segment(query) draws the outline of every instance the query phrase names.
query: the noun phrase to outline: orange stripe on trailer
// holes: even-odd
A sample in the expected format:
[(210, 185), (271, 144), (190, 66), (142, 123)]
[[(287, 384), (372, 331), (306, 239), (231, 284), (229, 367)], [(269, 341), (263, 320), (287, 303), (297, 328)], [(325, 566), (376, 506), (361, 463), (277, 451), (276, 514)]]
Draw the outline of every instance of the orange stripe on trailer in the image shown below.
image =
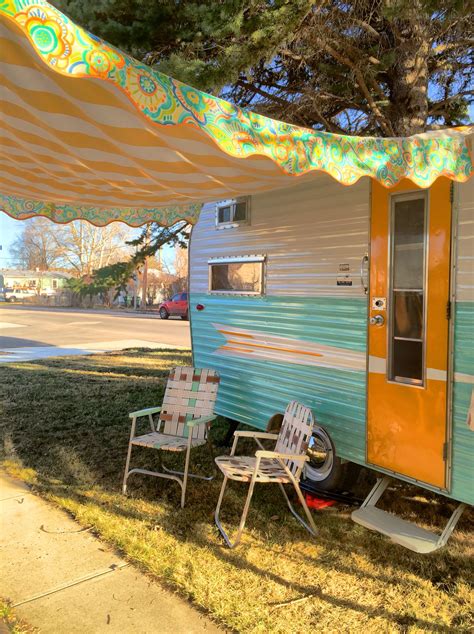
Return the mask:
[(281, 352), (288, 352), (293, 354), (302, 355), (306, 355), (316, 357), (322, 357), (325, 355), (318, 353), (282, 347), (266, 345), (267, 344), (248, 343), (229, 340), (227, 341), (231, 344), (235, 344), (257, 348), (272, 350), (275, 350)]
[(225, 330), (218, 329), (218, 332), (225, 335), (237, 336), (242, 337), (249, 338), (253, 339), (255, 337), (253, 335), (246, 333), (239, 332), (235, 331)]

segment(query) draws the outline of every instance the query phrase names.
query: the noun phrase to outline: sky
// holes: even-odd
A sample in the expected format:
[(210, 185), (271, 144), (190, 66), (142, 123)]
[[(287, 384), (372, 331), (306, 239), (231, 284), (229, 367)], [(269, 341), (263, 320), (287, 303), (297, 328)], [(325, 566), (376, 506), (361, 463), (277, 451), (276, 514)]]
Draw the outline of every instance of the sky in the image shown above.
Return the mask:
[[(5, 268), (15, 268), (16, 262), (10, 255), (9, 250), (12, 244), (21, 231), (25, 224), (25, 221), (15, 220), (0, 210), (0, 246), (2, 247), (0, 251), (0, 269)], [(174, 251), (174, 247), (164, 246), (162, 252), (162, 258), (163, 262), (171, 272), (173, 271)], [(141, 230), (137, 229), (133, 231), (137, 234)]]
[(9, 248), (17, 236), (21, 229), (22, 225), (22, 221), (15, 220), (6, 215), (4, 212), (0, 212), (0, 244), (1, 248), (0, 253), (0, 268), (6, 268), (14, 265), (9, 256)]

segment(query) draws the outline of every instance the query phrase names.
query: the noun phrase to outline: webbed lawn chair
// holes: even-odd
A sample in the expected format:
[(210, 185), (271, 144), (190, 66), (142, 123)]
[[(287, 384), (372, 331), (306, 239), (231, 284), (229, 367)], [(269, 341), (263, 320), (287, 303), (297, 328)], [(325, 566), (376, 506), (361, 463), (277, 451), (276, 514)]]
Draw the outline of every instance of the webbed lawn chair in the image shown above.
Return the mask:
[[(220, 378), (214, 370), (189, 367), (177, 367), (170, 373), (161, 407), (152, 407), (129, 413), (132, 422), (123, 483), (123, 494), (127, 493), (127, 481), (130, 475), (138, 473), (177, 481), (181, 487), (181, 507), (184, 507), (187, 482), (188, 476), (211, 481), (214, 476), (204, 476), (189, 473), (189, 466), (191, 449), (207, 443), (210, 424), (215, 418), (214, 409)], [(185, 452), (185, 464), (183, 472), (170, 470), (161, 463), (162, 471), (156, 472), (138, 468), (129, 469), (132, 449), (133, 446), (144, 447), (175, 452)], [(136, 422), (139, 417), (148, 417), (152, 431), (144, 435), (135, 436)], [(159, 414), (157, 425), (155, 429), (153, 418), (154, 414)]]
[[(300, 478), (304, 464), (309, 459), (306, 453), (314, 422), (311, 410), (296, 401), (291, 401), (286, 409), (279, 434), (255, 431), (236, 431), (230, 456), (220, 456), (215, 459), (217, 465), (224, 475), (224, 479), (215, 512), (215, 522), (227, 545), (232, 549), (239, 543), (243, 532), (255, 484), (260, 483), (277, 483), (281, 490), (292, 514), (312, 535), (316, 535), (316, 527), (299, 485)], [(237, 533), (233, 543), (220, 523), (219, 514), (228, 479), (246, 482), (250, 482), (249, 489)], [(253, 438), (259, 447), (254, 456), (235, 456), (238, 440), (243, 437)], [(296, 512), (284, 488), (284, 484), (292, 484), (306, 515), (308, 523)], [(273, 451), (266, 451), (261, 443), (262, 439), (275, 439), (276, 443)]]

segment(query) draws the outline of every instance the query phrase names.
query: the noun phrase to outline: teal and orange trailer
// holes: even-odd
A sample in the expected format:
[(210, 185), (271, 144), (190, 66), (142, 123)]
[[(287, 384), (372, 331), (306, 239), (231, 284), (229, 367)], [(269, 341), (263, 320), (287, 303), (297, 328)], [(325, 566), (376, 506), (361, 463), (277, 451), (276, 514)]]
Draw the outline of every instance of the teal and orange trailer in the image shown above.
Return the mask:
[[(342, 463), (368, 466), (383, 476), (354, 519), (388, 534), (413, 548), (427, 551), (439, 546), (452, 529), (464, 503), (474, 503), (472, 454), (474, 447), (473, 399), (473, 208), (472, 127), (433, 131), (404, 138), (351, 137), (303, 128), (247, 111), (156, 71), (82, 29), (45, 0), (9, 0), (0, 4), (0, 163), (0, 208), (15, 219), (43, 216), (60, 223), (82, 219), (101, 226), (117, 220), (136, 227), (152, 222), (171, 227), (177, 222), (194, 224), (190, 253), (190, 311), (194, 364), (216, 369), (222, 377), (217, 410), (223, 415), (258, 428), (295, 398), (311, 408), (318, 423), (310, 450), (312, 460), (306, 475), (321, 486), (334, 484)], [(375, 504), (391, 476), (415, 484), (461, 502), (440, 541), (380, 513)]]
[[(192, 235), (190, 251), (190, 314), (195, 364), (216, 369), (222, 377), (217, 412), (236, 421), (263, 429), (273, 413), (283, 411), (288, 400), (297, 399), (312, 408), (317, 421), (305, 477), (320, 489), (340, 486), (350, 463), (369, 467), (383, 476), (407, 481), (466, 504), (473, 504), (474, 406), (473, 394), (474, 372), (474, 180), (457, 184), (442, 176), (425, 189), (405, 180), (390, 188), (366, 178), (347, 188), (323, 174), (318, 179), (288, 188), (205, 205)], [(374, 505), (356, 514), (372, 513), (369, 527), (375, 528), (388, 517), (374, 518)], [(393, 537), (394, 527), (390, 517), (385, 532)], [(433, 549), (426, 541), (415, 548)]]

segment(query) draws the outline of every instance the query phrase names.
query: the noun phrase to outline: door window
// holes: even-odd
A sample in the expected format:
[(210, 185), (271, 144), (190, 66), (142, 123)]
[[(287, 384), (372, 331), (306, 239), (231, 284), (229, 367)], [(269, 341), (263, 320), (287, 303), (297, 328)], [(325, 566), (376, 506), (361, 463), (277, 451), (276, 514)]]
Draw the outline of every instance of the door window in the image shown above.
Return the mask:
[(389, 379), (396, 382), (422, 385), (424, 380), (424, 361), (425, 331), (424, 322), (426, 289), (425, 274), (426, 248), (426, 194), (392, 196), (391, 220), (390, 291), (391, 326), (389, 332)]

